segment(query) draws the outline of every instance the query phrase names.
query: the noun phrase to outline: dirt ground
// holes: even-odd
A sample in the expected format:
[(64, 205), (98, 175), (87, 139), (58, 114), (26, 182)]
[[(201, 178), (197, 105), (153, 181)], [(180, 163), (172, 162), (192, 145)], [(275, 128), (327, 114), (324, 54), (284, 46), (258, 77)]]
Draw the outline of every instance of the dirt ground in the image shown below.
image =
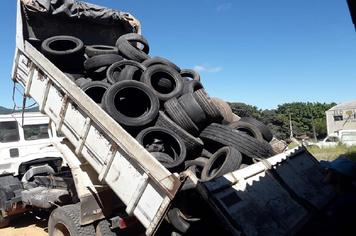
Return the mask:
[(29, 214), (25, 214), (23, 215), (18, 217), (14, 219), (12, 219), (10, 226), (0, 229), (0, 235), (3, 236), (47, 236), (48, 234), (46, 231), (47, 226), (47, 222), (46, 220), (36, 219), (35, 215)]

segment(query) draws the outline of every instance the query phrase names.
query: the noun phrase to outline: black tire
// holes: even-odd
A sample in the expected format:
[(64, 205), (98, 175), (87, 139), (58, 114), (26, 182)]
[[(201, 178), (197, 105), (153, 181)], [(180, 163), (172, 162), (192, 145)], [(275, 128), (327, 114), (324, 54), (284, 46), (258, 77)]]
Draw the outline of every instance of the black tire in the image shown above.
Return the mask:
[(173, 208), (169, 210), (167, 214), (167, 217), (170, 223), (175, 229), (181, 233), (185, 233), (189, 230), (190, 226), (190, 223), (185, 220), (184, 219), (181, 215), (182, 215), (181, 211), (177, 208)]
[(85, 53), (88, 57), (92, 57), (97, 55), (110, 54), (118, 54), (118, 48), (113, 46), (105, 45), (89, 45), (85, 47)]
[[(141, 80), (143, 82), (152, 88), (155, 92), (160, 101), (166, 101), (174, 97), (178, 97), (182, 94), (183, 88), (183, 82), (181, 77), (178, 72), (171, 68), (171, 67), (164, 65), (155, 65), (148, 68), (147, 69), (142, 75)], [(159, 86), (159, 81), (163, 79), (161, 78), (168, 79), (173, 85), (173, 89), (172, 90), (168, 90), (166, 89), (168, 88)]]
[(187, 151), (187, 157), (189, 158), (197, 156), (201, 153), (203, 147), (203, 143), (201, 139), (193, 136), (183, 129), (173, 121), (162, 111), (160, 111), (157, 120), (155, 124), (155, 126), (162, 127), (169, 129), (176, 133), (177, 135), (181, 137), (186, 147)]
[(259, 129), (262, 134), (264, 139), (268, 142), (269, 142), (273, 139), (273, 135), (270, 129), (263, 123), (251, 117), (241, 117), (240, 121), (246, 122), (251, 124), (255, 126)]
[(264, 141), (263, 135), (262, 134), (258, 128), (250, 123), (246, 122), (240, 120), (240, 121), (230, 123), (228, 126), (234, 129), (245, 133), (261, 141)]
[(80, 221), (80, 203), (76, 204), (68, 205), (59, 207), (53, 210), (49, 218), (48, 226), (48, 230), (49, 236), (54, 236), (58, 235), (58, 231), (60, 232), (64, 232), (64, 235), (77, 236), (95, 236), (95, 229), (92, 224), (85, 226), (81, 226)]
[(133, 60), (139, 62), (141, 62), (150, 58), (146, 53), (142, 51), (138, 48), (134, 47), (132, 44), (127, 41), (121, 41), (119, 45), (118, 46), (119, 51), (126, 59)]
[(199, 133), (199, 129), (190, 118), (178, 101), (176, 98), (172, 98), (164, 103), (164, 107), (166, 111), (170, 118), (182, 128), (192, 135), (197, 136)]
[(89, 82), (84, 84), (80, 86), (83, 91), (96, 103), (100, 105), (102, 104), (102, 102), (105, 92), (109, 89), (110, 85), (107, 83), (100, 81), (92, 81), (94, 82)]
[[(139, 143), (148, 150), (152, 145), (158, 144), (163, 146), (159, 152), (154, 149), (154, 155), (161, 163), (165, 167), (170, 170), (178, 170), (182, 165), (185, 160), (186, 156), (186, 147), (182, 139), (174, 132), (166, 128), (158, 127), (150, 127), (143, 130), (138, 134), (136, 138)], [(168, 160), (168, 156), (170, 157)]]
[(212, 122), (219, 123), (223, 120), (223, 118), (220, 112), (216, 106), (212, 101), (211, 99), (206, 93), (204, 89), (200, 89), (196, 91), (193, 94), (196, 100), (199, 104), (206, 114), (209, 121), (209, 123), (214, 123)]
[(269, 143), (265, 141), (260, 141), (242, 132), (236, 130), (230, 127), (214, 123), (205, 128), (201, 133), (200, 136), (206, 145), (209, 145), (209, 143), (214, 143), (218, 144), (222, 146), (229, 146), (233, 147), (239, 151), (243, 154), (250, 158), (259, 160), (260, 159), (264, 159), (273, 155), (275, 155)]
[(115, 54), (103, 54), (101, 55), (97, 55), (87, 59), (84, 63), (84, 68), (88, 71), (94, 71), (102, 67), (110, 66), (111, 65), (116, 62), (123, 60), (123, 57), (119, 55)]
[(120, 36), (116, 43), (117, 48), (121, 43), (123, 41), (127, 41), (131, 43), (134, 46), (135, 43), (139, 43), (143, 46), (141, 50), (145, 53), (148, 54), (149, 52), (149, 46), (148, 42), (142, 35), (135, 33), (127, 33), (129, 34), (125, 34), (121, 36)]
[(234, 148), (230, 147), (223, 147), (213, 154), (212, 158), (210, 158), (204, 167), (201, 178), (202, 181), (209, 181), (213, 179), (224, 175), (225, 174), (233, 171), (239, 169), (240, 166), (242, 162), (242, 156), (240, 152)]
[(211, 158), (213, 154), (209, 151), (205, 149), (203, 149), (201, 153), (201, 156), (204, 157), (208, 158), (209, 160)]
[(159, 101), (153, 92), (148, 86), (143, 83), (136, 81), (131, 80), (129, 81), (125, 81), (119, 82), (111, 86), (106, 93), (103, 100), (104, 108), (107, 112), (110, 115), (119, 123), (125, 126), (134, 128), (135, 127), (143, 127), (151, 123), (158, 116), (159, 108)]
[(201, 179), (201, 174), (203, 169), (207, 164), (209, 159), (204, 157), (198, 157), (197, 159), (185, 161), (184, 166), (185, 164), (185, 169), (189, 169), (188, 168), (195, 174), (198, 179)]
[(43, 54), (57, 66), (61, 69), (73, 69), (82, 68), (82, 63), (84, 59), (84, 46), (83, 42), (79, 39), (75, 37), (62, 35), (63, 36), (54, 36), (46, 39), (42, 42), (41, 47)]
[(184, 78), (191, 78), (192, 80), (199, 81), (201, 80), (199, 73), (197, 71), (190, 69), (182, 69), (180, 73), (181, 77)]
[(228, 103), (219, 98), (215, 97), (212, 97), (211, 99), (220, 112), (224, 120), (228, 122), (229, 123), (233, 122), (234, 118), (232, 110)]
[(172, 68), (178, 72), (179, 74), (181, 71), (181, 70), (177, 65), (166, 59), (161, 57), (152, 57), (142, 62), (142, 64), (148, 68), (154, 65), (161, 64), (166, 65)]
[(195, 80), (188, 80), (190, 81), (185, 81), (184, 83), (183, 94), (192, 93), (193, 93), (198, 90), (204, 88), (202, 84), (199, 81)]
[(90, 78), (86, 78), (82, 77), (83, 78), (79, 78), (75, 81), (75, 85), (76, 84), (80, 87), (87, 83), (91, 82), (92, 80)]
[(117, 236), (117, 234), (111, 230), (110, 225), (110, 224), (107, 220), (103, 220), (99, 222), (96, 227), (96, 232), (95, 236)]
[(146, 67), (135, 61), (129, 60), (122, 60), (111, 65), (108, 69), (106, 75), (107, 78), (110, 83), (113, 84), (120, 81), (128, 80), (132, 80), (136, 72), (140, 70), (141, 74), (146, 70)]
[(106, 73), (109, 66), (103, 66), (98, 68), (93, 71), (87, 71), (87, 76), (89, 76), (92, 80), (96, 81), (100, 81), (106, 78)]
[(206, 127), (207, 121), (207, 117), (205, 113), (195, 99), (192, 93), (188, 93), (181, 96), (178, 100), (180, 104), (190, 118), (200, 130)]

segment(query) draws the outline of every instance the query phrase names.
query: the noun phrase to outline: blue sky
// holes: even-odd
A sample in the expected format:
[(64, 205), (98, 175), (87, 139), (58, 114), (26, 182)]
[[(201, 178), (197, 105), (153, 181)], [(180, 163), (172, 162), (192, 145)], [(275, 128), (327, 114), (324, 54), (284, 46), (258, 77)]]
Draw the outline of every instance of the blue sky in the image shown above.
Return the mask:
[[(88, 0), (90, 2), (132, 13), (141, 21), (144, 36), (150, 41), (151, 55), (158, 55), (168, 58), (183, 68), (195, 68), (200, 72), (204, 86), (211, 96), (217, 96), (229, 101), (243, 102), (263, 108), (274, 108), (279, 104), (296, 101), (340, 102), (356, 99), (356, 35), (345, 0), (302, 0), (294, 1), (272, 0), (268, 1), (258, 0), (229, 0), (172, 1), (154, 0), (149, 1), (129, 0)], [(0, 95), (1, 93), (0, 106), (12, 107), (11, 95), (12, 85), (10, 76), (15, 45), (16, 5), (14, 0), (3, 0), (0, 18)]]

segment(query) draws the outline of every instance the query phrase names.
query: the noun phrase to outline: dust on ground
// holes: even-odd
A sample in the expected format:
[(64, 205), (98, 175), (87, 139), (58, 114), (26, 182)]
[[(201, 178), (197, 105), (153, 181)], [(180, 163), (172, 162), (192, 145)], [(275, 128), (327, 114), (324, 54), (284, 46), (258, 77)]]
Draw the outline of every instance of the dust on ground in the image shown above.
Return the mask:
[(12, 219), (10, 224), (8, 227), (0, 229), (0, 235), (3, 236), (48, 236), (47, 229), (47, 220), (38, 219), (32, 214), (27, 213)]

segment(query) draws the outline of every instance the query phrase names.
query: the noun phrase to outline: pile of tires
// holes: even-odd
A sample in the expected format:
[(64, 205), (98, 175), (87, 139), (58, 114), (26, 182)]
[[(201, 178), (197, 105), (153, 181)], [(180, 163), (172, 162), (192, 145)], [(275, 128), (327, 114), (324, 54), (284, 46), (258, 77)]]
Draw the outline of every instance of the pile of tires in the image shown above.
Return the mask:
[(70, 36), (54, 36), (43, 41), (41, 47), (42, 53), (67, 75), (72, 80), (96, 103), (143, 145), (160, 163), (172, 172), (180, 172), (189, 169), (202, 181), (208, 181), (275, 154), (269, 143), (273, 137), (271, 131), (262, 123), (250, 117), (240, 118), (233, 113), (227, 103), (220, 99), (209, 97), (200, 80), (200, 76), (196, 71), (189, 69), (182, 69), (167, 59), (149, 56), (149, 45), (146, 39), (140, 34), (130, 33), (121, 36), (114, 45), (85, 45), (80, 39)]

